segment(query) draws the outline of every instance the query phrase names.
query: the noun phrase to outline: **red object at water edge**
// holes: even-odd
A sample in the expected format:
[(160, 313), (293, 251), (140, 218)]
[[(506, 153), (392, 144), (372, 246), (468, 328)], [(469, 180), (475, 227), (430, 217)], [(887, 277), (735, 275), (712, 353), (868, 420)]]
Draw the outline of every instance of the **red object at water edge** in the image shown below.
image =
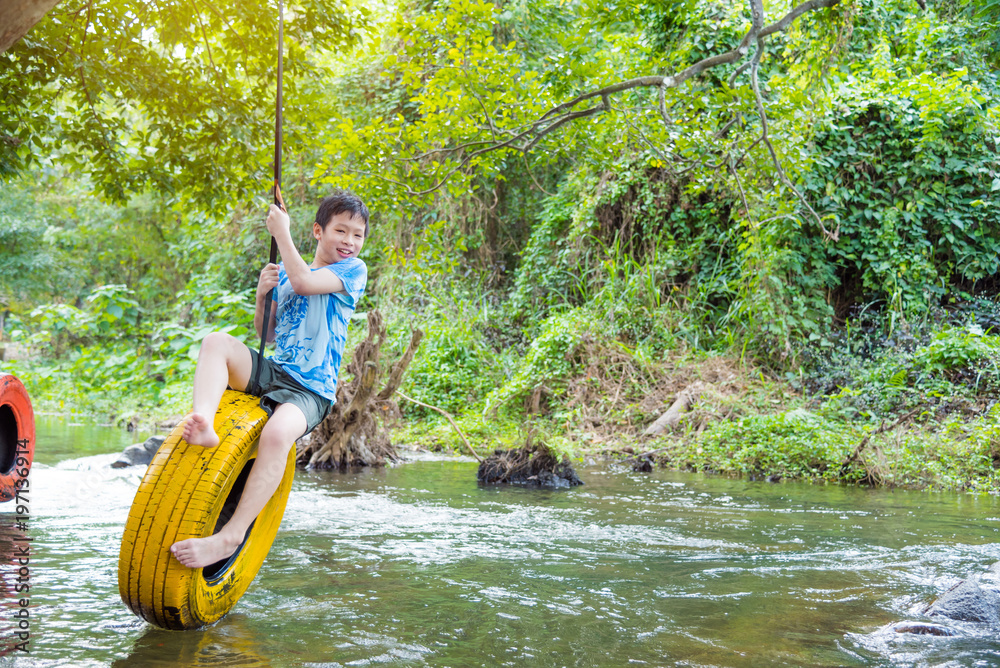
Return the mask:
[(26, 481), (33, 459), (35, 443), (35, 428), (33, 411), (30, 399), (22, 383), (13, 375), (0, 373), (0, 501), (8, 501), (14, 498), (16, 491), (26, 488)]

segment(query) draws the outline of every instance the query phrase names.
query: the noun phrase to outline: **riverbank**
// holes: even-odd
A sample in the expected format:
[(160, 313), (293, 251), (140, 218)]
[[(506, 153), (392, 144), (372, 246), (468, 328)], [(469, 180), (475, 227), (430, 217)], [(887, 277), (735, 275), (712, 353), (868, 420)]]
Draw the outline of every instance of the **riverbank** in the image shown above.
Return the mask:
[[(601, 456), (624, 462), (640, 470), (655, 467), (777, 481), (791, 479), (919, 489), (1000, 492), (1000, 408), (997, 379), (1000, 339), (972, 326), (945, 328), (908, 341), (887, 339), (879, 349), (830, 351), (823, 363), (810, 365), (811, 371), (782, 377), (732, 356), (705, 354), (674, 355), (650, 369), (627, 368), (618, 385), (585, 373), (567, 384), (569, 411), (531, 414), (526, 421), (504, 420), (502, 415), (466, 414), (457, 419), (460, 427), (485, 453), (496, 447), (512, 447), (524, 442), (526, 430), (561, 454), (578, 459)], [(448, 424), (431, 418), (402, 425), (397, 437), (432, 448), (458, 449), (461, 441)], [(667, 412), (674, 412), (672, 423), (654, 436), (646, 432)]]
[[(655, 467), (771, 480), (798, 479), (876, 486), (990, 492), (1000, 492), (1000, 339), (974, 320), (963, 324), (940, 322), (921, 331), (898, 329), (883, 337), (875, 328), (825, 340), (799, 353), (799, 360), (781, 372), (734, 353), (699, 350), (679, 344), (655, 352), (584, 332), (548, 356), (570, 361), (557, 372), (547, 371), (526, 383), (516, 378), (467, 400), (461, 412), (450, 406), (459, 427), (480, 454), (523, 445), (529, 437), (576, 461), (606, 457), (641, 469)], [(190, 372), (148, 377), (133, 369), (129, 374), (103, 373), (118, 380), (98, 387), (83, 381), (78, 371), (83, 359), (101, 360), (101, 352), (94, 348), (89, 355), (48, 361), (40, 357), (3, 365), (24, 381), (39, 411), (68, 412), (126, 429), (167, 429), (190, 408)], [(449, 422), (435, 412), (401, 401), (401, 419), (391, 424), (393, 441), (440, 451), (464, 451), (464, 443)], [(408, 374), (404, 391), (411, 396), (434, 386), (438, 396), (447, 396), (446, 389), (432, 385), (459, 375), (428, 363), (438, 351), (432, 350)], [(529, 350), (521, 367), (549, 368), (533, 359)], [(665, 417), (671, 418), (659, 433), (648, 432)]]
[[(654, 467), (670, 470), (700, 472), (776, 482), (783, 480), (807, 480), (895, 488), (949, 490), (1000, 493), (1000, 428), (1000, 410), (995, 402), (990, 409), (975, 415), (960, 415), (939, 422), (930, 410), (880, 424), (831, 418), (823, 410), (813, 411), (805, 407), (705, 421), (696, 415), (711, 409), (694, 410), (685, 428), (656, 438), (628, 435), (611, 436), (591, 431), (557, 434), (550, 425), (540, 421), (534, 427), (550, 435), (542, 439), (560, 453), (577, 460), (604, 458), (647, 471)], [(450, 449), (460, 450), (459, 438), (450, 436), (446, 425), (409, 424), (396, 431), (396, 438), (435, 450)], [(477, 448), (486, 455), (495, 447), (516, 446), (524, 432), (495, 433), (490, 441), (479, 441)]]

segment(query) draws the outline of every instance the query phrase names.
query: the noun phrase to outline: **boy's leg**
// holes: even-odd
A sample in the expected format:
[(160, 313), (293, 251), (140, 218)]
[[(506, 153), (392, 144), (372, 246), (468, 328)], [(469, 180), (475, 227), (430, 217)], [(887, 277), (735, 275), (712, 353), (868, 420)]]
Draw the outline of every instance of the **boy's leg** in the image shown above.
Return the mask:
[(175, 543), (169, 548), (181, 564), (193, 568), (204, 567), (230, 556), (241, 544), (248, 528), (270, 499), (279, 485), (284, 473), (289, 450), (296, 439), (306, 433), (307, 421), (301, 409), (292, 404), (284, 403), (278, 406), (262, 430), (259, 443), (257, 459), (252, 468), (242, 495), (232, 518), (219, 532), (210, 537), (189, 539)]
[(227, 386), (242, 390), (248, 386), (252, 368), (251, 352), (242, 342), (228, 334), (216, 332), (208, 335), (203, 339), (195, 372), (193, 392), (193, 411), (184, 424), (183, 437), (190, 444), (211, 447), (218, 446), (219, 438), (214, 429), (214, 419), (223, 393)]

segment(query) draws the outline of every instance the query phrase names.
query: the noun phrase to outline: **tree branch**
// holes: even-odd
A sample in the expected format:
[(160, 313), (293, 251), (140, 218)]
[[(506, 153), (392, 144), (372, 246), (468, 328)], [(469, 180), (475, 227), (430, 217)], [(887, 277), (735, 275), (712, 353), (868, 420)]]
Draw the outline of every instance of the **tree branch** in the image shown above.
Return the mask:
[(201, 31), (203, 42), (205, 46), (208, 58), (213, 70), (217, 70), (217, 67), (215, 63), (205, 27), (201, 15), (200, 11), (195, 11), (195, 16)]
[(534, 184), (541, 192), (550, 197), (554, 196), (556, 193), (551, 193), (546, 190), (536, 179), (527, 161), (526, 154), (522, 153), (521, 155), (523, 163), (525, 167), (526, 172)]
[[(762, 129), (761, 140), (767, 148), (775, 168), (783, 184), (790, 189), (813, 218), (826, 240), (837, 241), (839, 237), (839, 228), (831, 232), (825, 227), (821, 219), (808, 201), (792, 183), (783, 168), (769, 137), (769, 128), (759, 84), (759, 65), (765, 48), (763, 38), (761, 35), (757, 39), (757, 49), (753, 57), (751, 65), (751, 84), (755, 103), (761, 122)], [(753, 14), (755, 24), (763, 13), (762, 0), (751, 0), (754, 9)]]
[(467, 448), (475, 459), (481, 464), (483, 460), (472, 447), (467, 439), (450, 414), (442, 409), (419, 401), (408, 396), (397, 390), (395, 394), (406, 400), (418, 405), (435, 411), (441, 414), (449, 421), (451, 425), (461, 438)]
[(542, 138), (569, 122), (594, 115), (608, 109), (608, 107), (602, 99), (602, 102), (591, 108), (575, 112), (569, 112), (550, 124), (540, 129), (535, 130), (535, 135), (521, 150), (525, 152), (530, 151)]
[(847, 471), (852, 463), (859, 460), (862, 452), (869, 442), (872, 437), (891, 430), (895, 428), (907, 420), (915, 416), (923, 410), (923, 407), (919, 407), (898, 418), (887, 427), (884, 419), (881, 423), (879, 427), (865, 435), (849, 457), (842, 464), (840, 470), (840, 475), (843, 476)]
[[(659, 111), (668, 127), (673, 124), (666, 110), (665, 89), (677, 87), (685, 81), (713, 68), (738, 61), (749, 53), (751, 44), (756, 43), (757, 48), (752, 61), (737, 68), (730, 78), (730, 82), (750, 66), (755, 100), (763, 127), (763, 141), (767, 146), (783, 183), (788, 186), (813, 217), (826, 237), (835, 240), (839, 231), (829, 232), (818, 215), (790, 181), (780, 165), (768, 135), (767, 124), (756, 76), (756, 71), (763, 53), (763, 40), (770, 35), (786, 30), (797, 19), (808, 12), (835, 7), (842, 0), (808, 0), (795, 7), (776, 22), (765, 26), (762, 0), (751, 0), (752, 25), (737, 47), (729, 51), (702, 59), (674, 75), (649, 75), (618, 82), (580, 94), (565, 102), (552, 107), (518, 133), (503, 141), (478, 140), (465, 143), (456, 147), (433, 149), (420, 155), (404, 159), (410, 161), (422, 159), (437, 154), (454, 154), (473, 146), (483, 146), (466, 155), (427, 189), (415, 190), (406, 184), (378, 175), (384, 180), (402, 187), (409, 196), (424, 196), (439, 190), (452, 176), (464, 168), (474, 159), (494, 151), (509, 149), (526, 152), (535, 147), (541, 139), (570, 122), (591, 116), (611, 109), (610, 96), (639, 88), (659, 87)], [(573, 112), (575, 106), (595, 98), (601, 98), (601, 102), (587, 109)], [(489, 113), (484, 108), (493, 138), (498, 131)]]
[(744, 189), (743, 188), (742, 183), (739, 177), (738, 171), (733, 164), (726, 165), (736, 181), (736, 182), (748, 221), (751, 219), (751, 213), (748, 204)]
[(611, 107), (611, 109), (621, 114), (622, 118), (629, 127), (641, 141), (645, 143), (651, 150), (657, 154), (664, 163), (669, 164), (673, 162), (688, 163), (687, 167), (678, 171), (672, 170), (669, 171), (676, 176), (681, 176), (695, 168), (705, 164), (701, 161), (691, 160), (671, 152), (666, 152), (662, 149), (654, 144), (642, 131), (643, 130), (631, 121), (628, 115), (628, 110)]

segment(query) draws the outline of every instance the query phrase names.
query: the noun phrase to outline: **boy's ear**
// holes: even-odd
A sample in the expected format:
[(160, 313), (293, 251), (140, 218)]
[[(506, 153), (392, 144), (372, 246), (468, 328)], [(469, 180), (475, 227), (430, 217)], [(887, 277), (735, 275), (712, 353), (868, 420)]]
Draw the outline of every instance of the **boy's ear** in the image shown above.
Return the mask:
[(313, 235), (316, 240), (320, 240), (323, 228), (318, 223), (314, 222), (313, 227)]

